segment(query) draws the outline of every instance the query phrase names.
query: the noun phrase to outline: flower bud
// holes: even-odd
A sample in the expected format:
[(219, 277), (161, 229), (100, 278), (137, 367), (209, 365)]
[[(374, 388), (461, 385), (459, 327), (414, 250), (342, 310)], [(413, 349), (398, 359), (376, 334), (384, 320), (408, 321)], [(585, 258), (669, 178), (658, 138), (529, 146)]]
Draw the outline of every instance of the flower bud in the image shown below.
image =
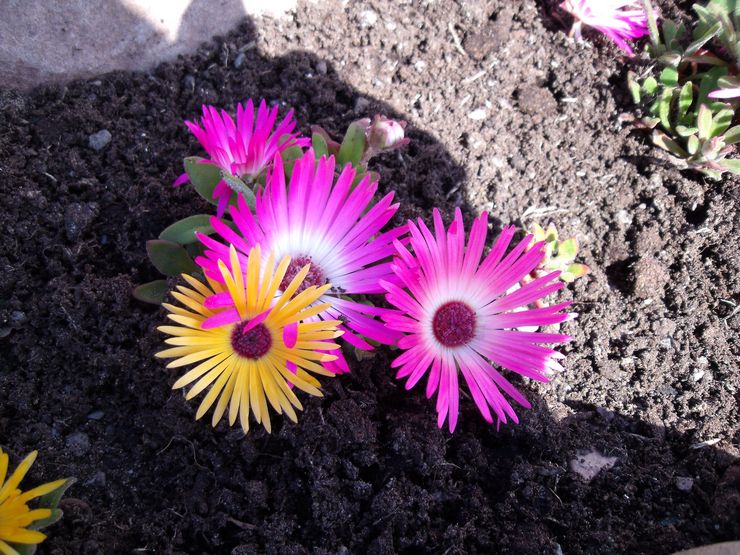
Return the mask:
[(404, 145), (409, 142), (404, 136), (404, 129), (407, 124), (403, 121), (398, 121), (389, 119), (381, 115), (376, 115), (368, 131), (368, 144), (370, 148), (377, 152), (393, 149)]

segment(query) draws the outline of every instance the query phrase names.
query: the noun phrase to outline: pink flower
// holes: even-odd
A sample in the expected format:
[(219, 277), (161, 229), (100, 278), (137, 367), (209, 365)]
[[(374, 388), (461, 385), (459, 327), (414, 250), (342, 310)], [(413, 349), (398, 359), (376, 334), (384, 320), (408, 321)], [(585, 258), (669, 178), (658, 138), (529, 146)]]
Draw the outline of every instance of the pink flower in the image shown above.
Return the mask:
[(633, 50), (626, 41), (632, 39), (636, 39), (649, 34), (647, 16), (641, 2), (633, 0), (564, 0), (560, 6), (576, 19), (571, 32), (579, 41), (581, 38), (582, 26), (586, 25), (600, 31), (612, 40), (624, 51), (629, 55), (633, 56)]
[[(245, 106), (237, 105), (236, 124), (224, 109), (220, 114), (214, 106), (203, 106), (202, 127), (196, 122), (184, 121), (186, 125), (208, 153), (213, 163), (223, 170), (244, 180), (250, 185), (263, 173), (276, 155), (293, 146), (306, 147), (311, 142), (307, 139), (297, 139), (297, 133), (293, 133), (296, 124), (291, 110), (273, 131), (278, 113), (278, 106), (268, 109), (263, 99), (260, 103), (255, 122), (254, 105), (250, 98)], [(217, 214), (222, 215), (231, 195), (232, 191), (225, 181), (221, 181), (214, 190), (213, 198), (218, 199)], [(182, 174), (175, 182), (176, 187), (188, 180), (187, 174)]]
[(708, 98), (719, 99), (729, 99), (740, 98), (740, 87), (735, 88), (731, 88), (719, 89), (712, 92), (708, 94)]
[[(381, 229), (390, 221), (399, 206), (392, 203), (393, 192), (373, 204), (378, 185), (367, 176), (354, 186), (355, 170), (348, 163), (334, 183), (335, 159), (322, 157), (317, 164), (313, 151), (309, 150), (295, 164), (289, 186), (286, 186), (282, 162), (279, 156), (275, 157), (274, 166), (268, 171), (264, 190), (258, 192), (254, 216), (240, 195), (238, 206), (230, 206), (230, 213), (237, 231), (217, 218), (212, 218), (211, 225), (227, 244), (223, 244), (207, 236), (198, 235), (207, 249), (203, 256), (196, 259), (210, 278), (219, 280), (218, 259), (228, 260), (228, 242), (239, 250), (242, 264), (246, 267), (246, 256), (252, 246), (260, 244), (263, 253), (273, 253), (276, 260), (288, 255), (293, 259), (284, 279), (289, 280), (308, 262), (312, 265), (302, 287), (330, 283), (334, 286), (318, 302), (329, 302), (333, 307), (322, 314), (322, 318), (342, 320), (343, 339), (355, 347), (366, 350), (373, 349), (365, 338), (384, 344), (394, 344), (400, 335), (378, 320), (387, 310), (348, 298), (348, 296), (384, 293), (379, 280), (395, 281), (388, 258), (395, 254), (393, 241), (405, 233), (405, 226), (381, 233)], [(336, 374), (349, 371), (346, 361), (342, 357), (329, 369)]]
[(519, 420), (503, 392), (526, 408), (531, 407), (526, 399), (491, 364), (495, 363), (525, 377), (547, 382), (546, 373), (562, 369), (558, 361), (565, 356), (545, 347), (541, 343), (562, 343), (571, 340), (568, 335), (522, 331), (516, 328), (527, 326), (544, 326), (565, 322), (576, 315), (560, 311), (572, 303), (566, 302), (536, 309), (525, 309), (528, 305), (562, 288), (556, 271), (506, 293), (540, 264), (544, 255), (543, 242), (526, 251), (532, 237), (528, 236), (506, 254), (515, 230), (513, 226), (504, 229), (489, 253), (481, 263), (487, 232), (487, 213), (474, 220), (467, 245), (461, 211), (457, 208), (454, 220), (446, 232), (438, 209), (434, 209), (434, 234), (419, 218), (418, 226), (409, 221), (411, 253), (396, 240), (398, 255), (392, 268), (402, 284), (383, 282), (388, 302), (398, 309), (383, 315), (390, 329), (406, 334), (397, 344), (405, 352), (393, 361), (392, 366), (399, 368), (397, 379), (407, 377), (406, 389), (412, 388), (427, 374), (426, 394), (429, 399), (437, 391), (438, 427), (448, 419), (450, 433), (456, 428), (459, 408), (458, 373), (462, 374), (474, 401), (486, 421), (493, 422), (492, 408), (499, 424)]

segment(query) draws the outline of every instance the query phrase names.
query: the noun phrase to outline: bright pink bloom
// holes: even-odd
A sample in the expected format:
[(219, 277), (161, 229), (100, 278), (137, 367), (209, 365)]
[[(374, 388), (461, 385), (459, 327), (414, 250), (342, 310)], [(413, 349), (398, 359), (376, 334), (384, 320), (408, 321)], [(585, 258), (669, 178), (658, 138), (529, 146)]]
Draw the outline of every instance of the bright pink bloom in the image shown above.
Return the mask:
[(459, 401), (458, 372), (462, 373), (473, 399), (486, 421), (493, 422), (492, 408), (499, 424), (507, 422), (507, 416), (517, 423), (517, 417), (502, 391), (528, 409), (530, 403), (491, 364), (497, 364), (521, 375), (540, 381), (548, 381), (547, 373), (562, 369), (558, 361), (565, 356), (545, 347), (541, 343), (562, 343), (571, 340), (568, 335), (520, 331), (520, 327), (556, 325), (575, 316), (561, 311), (572, 303), (567, 302), (536, 309), (527, 309), (528, 305), (562, 288), (557, 270), (508, 293), (519, 282), (539, 265), (544, 255), (543, 242), (526, 251), (533, 236), (528, 236), (506, 254), (515, 230), (513, 226), (505, 228), (481, 264), (481, 258), (486, 241), (488, 216), (484, 213), (474, 221), (467, 244), (461, 211), (457, 208), (454, 220), (446, 232), (439, 210), (434, 209), (434, 235), (421, 220), (408, 223), (412, 252), (396, 241), (398, 254), (392, 267), (402, 286), (383, 281), (388, 302), (398, 309), (383, 316), (390, 328), (406, 334), (397, 345), (406, 351), (393, 361), (392, 367), (399, 367), (397, 378), (409, 377), (405, 389), (410, 389), (427, 373), (426, 395), (429, 399), (437, 391), (438, 425), (440, 429), (447, 418), (450, 432), (454, 431), (458, 419)]
[[(384, 293), (379, 280), (395, 281), (390, 261), (384, 261), (395, 254), (394, 241), (405, 233), (405, 226), (380, 233), (396, 212), (399, 204), (392, 204), (393, 192), (373, 204), (377, 184), (368, 175), (352, 188), (355, 170), (348, 163), (334, 183), (335, 159), (322, 157), (317, 164), (313, 151), (309, 150), (294, 166), (289, 186), (286, 186), (282, 162), (279, 156), (275, 157), (274, 166), (268, 171), (264, 190), (258, 191), (254, 216), (240, 195), (238, 206), (230, 206), (230, 214), (238, 231), (234, 230), (219, 219), (213, 217), (210, 223), (226, 244), (221, 243), (207, 236), (198, 235), (207, 249), (203, 256), (195, 259), (212, 279), (221, 280), (217, 265), (219, 259), (228, 260), (228, 243), (239, 249), (242, 263), (246, 268), (246, 256), (252, 246), (259, 244), (264, 254), (273, 252), (277, 260), (288, 254), (293, 258), (285, 279), (291, 279), (307, 262), (312, 264), (303, 286), (333, 284), (332, 289), (317, 302), (331, 302), (332, 308), (322, 313), (321, 318), (342, 320), (343, 339), (355, 347), (366, 350), (372, 349), (366, 338), (385, 344), (394, 344), (400, 335), (377, 320), (388, 310), (350, 299), (346, 296)], [(350, 370), (342, 357), (329, 368), (337, 374)]]
[(729, 99), (740, 98), (740, 86), (735, 88), (729, 88), (719, 89), (712, 92), (708, 94), (708, 98), (719, 99)]
[[(278, 106), (268, 109), (264, 100), (261, 101), (255, 118), (253, 101), (249, 99), (245, 106), (237, 105), (236, 124), (224, 109), (220, 114), (214, 106), (203, 106), (202, 127), (196, 122), (184, 121), (186, 125), (208, 153), (211, 162), (226, 171), (246, 181), (248, 186), (263, 173), (276, 155), (293, 146), (306, 147), (311, 142), (307, 139), (297, 139), (297, 133), (293, 133), (296, 124), (291, 110), (273, 131), (278, 113)], [(217, 214), (222, 215), (231, 195), (232, 191), (225, 181), (221, 181), (214, 190), (213, 198), (218, 199)], [(175, 182), (176, 186), (187, 181), (187, 174), (183, 174)]]
[(581, 39), (582, 26), (586, 25), (600, 31), (612, 40), (624, 51), (629, 55), (633, 56), (633, 50), (626, 41), (649, 35), (647, 15), (643, 7), (642, 2), (634, 0), (565, 0), (560, 4), (561, 8), (570, 13), (576, 20), (571, 31), (577, 39)]

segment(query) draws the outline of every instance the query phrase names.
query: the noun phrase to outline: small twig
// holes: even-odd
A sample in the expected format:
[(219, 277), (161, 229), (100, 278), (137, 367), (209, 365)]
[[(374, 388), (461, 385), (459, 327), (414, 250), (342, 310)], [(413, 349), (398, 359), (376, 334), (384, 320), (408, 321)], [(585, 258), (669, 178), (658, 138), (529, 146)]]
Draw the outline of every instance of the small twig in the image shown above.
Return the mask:
[(448, 29), (452, 35), (453, 41), (455, 47), (462, 55), (467, 56), (465, 51), (462, 46), (462, 44), (452, 22), (448, 22)]

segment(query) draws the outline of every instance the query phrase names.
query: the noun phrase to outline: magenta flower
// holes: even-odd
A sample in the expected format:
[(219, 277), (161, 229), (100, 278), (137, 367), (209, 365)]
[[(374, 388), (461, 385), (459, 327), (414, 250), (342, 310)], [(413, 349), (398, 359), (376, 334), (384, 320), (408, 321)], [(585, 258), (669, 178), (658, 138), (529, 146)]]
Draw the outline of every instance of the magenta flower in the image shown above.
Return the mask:
[(394, 242), (398, 253), (392, 268), (401, 283), (383, 282), (388, 302), (398, 309), (383, 315), (390, 329), (407, 334), (397, 344), (404, 351), (391, 365), (399, 368), (397, 379), (408, 377), (405, 389), (411, 389), (424, 375), (428, 375), (426, 393), (428, 399), (437, 391), (438, 427), (448, 419), (450, 433), (456, 428), (459, 408), (458, 372), (462, 373), (475, 403), (486, 421), (493, 422), (492, 408), (499, 424), (519, 420), (503, 392), (526, 408), (531, 407), (522, 394), (493, 367), (492, 362), (534, 380), (547, 382), (547, 373), (563, 369), (558, 362), (564, 355), (545, 347), (541, 343), (562, 343), (571, 340), (568, 335), (521, 331), (520, 327), (556, 324), (573, 318), (574, 314), (561, 312), (570, 302), (530, 310), (526, 306), (564, 287), (557, 279), (559, 272), (552, 272), (510, 292), (512, 288), (539, 265), (544, 255), (543, 242), (526, 251), (533, 236), (528, 236), (506, 254), (515, 230), (513, 226), (504, 229), (488, 255), (481, 261), (487, 234), (487, 213), (483, 214), (473, 222), (467, 245), (461, 211), (457, 208), (454, 220), (446, 232), (439, 210), (434, 209), (434, 235), (419, 218), (418, 226), (409, 221), (411, 253), (399, 241)]
[(561, 8), (570, 13), (576, 20), (570, 33), (581, 41), (582, 26), (585, 25), (593, 28), (604, 34), (612, 40), (624, 51), (631, 56), (635, 53), (626, 41), (649, 35), (647, 16), (641, 2), (633, 0), (565, 0), (560, 4)]
[[(297, 133), (293, 133), (296, 124), (291, 110), (273, 131), (278, 113), (278, 106), (268, 109), (264, 100), (261, 101), (255, 120), (253, 100), (249, 99), (245, 106), (237, 105), (236, 124), (224, 109), (220, 114), (214, 106), (203, 106), (202, 127), (196, 122), (184, 121), (186, 125), (208, 153), (213, 163), (223, 170), (244, 180), (250, 185), (263, 173), (276, 155), (293, 146), (305, 147), (311, 143), (308, 139), (297, 139)], [(220, 181), (213, 193), (213, 198), (218, 200), (217, 213), (220, 217), (224, 212), (232, 192), (226, 181)], [(183, 174), (174, 182), (175, 187), (189, 180), (187, 174)]]
[(735, 88), (725, 88), (716, 90), (708, 94), (708, 97), (714, 99), (731, 99), (740, 98), (740, 86)]
[[(381, 233), (381, 229), (390, 221), (399, 206), (392, 203), (394, 193), (389, 193), (376, 203), (372, 204), (378, 186), (368, 175), (353, 188), (354, 170), (348, 163), (334, 183), (335, 159), (322, 157), (317, 164), (313, 151), (309, 150), (295, 164), (289, 186), (286, 186), (282, 162), (279, 156), (275, 156), (274, 165), (267, 173), (265, 188), (257, 193), (254, 216), (240, 195), (238, 205), (229, 207), (237, 232), (219, 219), (213, 217), (210, 223), (227, 244), (221, 243), (207, 236), (198, 235), (207, 249), (203, 256), (196, 259), (210, 278), (221, 281), (217, 260), (228, 260), (228, 243), (232, 243), (240, 252), (241, 263), (246, 267), (246, 256), (252, 246), (260, 245), (263, 253), (273, 253), (276, 260), (288, 255), (293, 259), (284, 280), (291, 280), (303, 266), (310, 262), (311, 268), (301, 287), (330, 283), (334, 286), (318, 302), (329, 302), (333, 306), (322, 314), (321, 318), (342, 320), (343, 339), (357, 348), (369, 350), (373, 347), (366, 339), (385, 344), (394, 344), (400, 335), (378, 320), (387, 310), (348, 298), (348, 296), (384, 293), (379, 280), (395, 281), (388, 258), (395, 254), (394, 241), (405, 233), (405, 226)], [(331, 372), (340, 373), (349, 371), (346, 361), (341, 358), (329, 364)]]

